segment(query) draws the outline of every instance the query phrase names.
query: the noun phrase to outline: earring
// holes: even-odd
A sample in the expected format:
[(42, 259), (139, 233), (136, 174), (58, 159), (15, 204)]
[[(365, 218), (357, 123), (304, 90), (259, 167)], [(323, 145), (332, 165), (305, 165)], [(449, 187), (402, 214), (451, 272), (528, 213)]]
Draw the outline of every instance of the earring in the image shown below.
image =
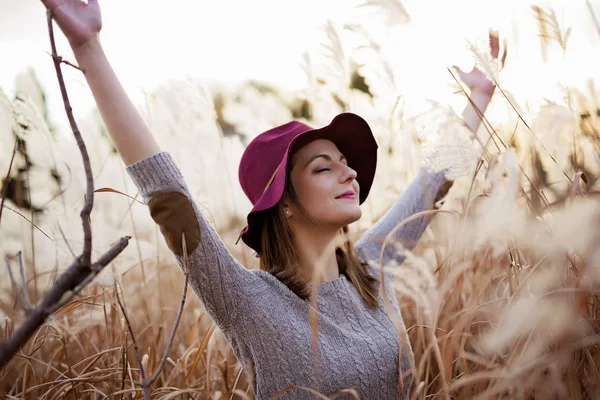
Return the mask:
[(286, 210), (285, 213), (286, 217), (290, 217), (290, 213), (289, 210)]

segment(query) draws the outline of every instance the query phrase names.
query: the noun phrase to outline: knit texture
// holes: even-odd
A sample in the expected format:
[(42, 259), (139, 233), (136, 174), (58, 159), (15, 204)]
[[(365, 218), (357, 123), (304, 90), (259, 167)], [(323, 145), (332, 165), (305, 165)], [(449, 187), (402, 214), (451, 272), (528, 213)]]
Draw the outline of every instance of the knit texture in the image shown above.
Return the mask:
[[(400, 381), (400, 374), (410, 372), (410, 359), (413, 355), (406, 335), (395, 328), (394, 321), (400, 321), (401, 331), (405, 329), (397, 302), (389, 283), (391, 279), (386, 279), (386, 292), (393, 309), (389, 317), (381, 294), (378, 308), (370, 309), (345, 275), (317, 286), (318, 296), (316, 308), (311, 302), (300, 298), (269, 272), (246, 269), (231, 255), (192, 197), (180, 172), (169, 153), (161, 152), (126, 167), (146, 205), (158, 194), (177, 193), (184, 195), (193, 207), (200, 231), (200, 240), (196, 248), (189, 249), (188, 268), (190, 284), (213, 320), (221, 330), (252, 381), (256, 399), (267, 399), (290, 385), (314, 389), (329, 396), (345, 388), (354, 388), (363, 399), (389, 399), (408, 398), (412, 379), (409, 375)], [(378, 259), (383, 239), (397, 224), (410, 215), (431, 208), (436, 194), (446, 181), (443, 175), (422, 170), (393, 207), (356, 243), (356, 250), (363, 261)], [(412, 248), (427, 226), (428, 218), (420, 218), (402, 227), (393, 235), (408, 248)], [(281, 394), (280, 399), (311, 399), (307, 390), (293, 389)], [(318, 323), (318, 346), (311, 346), (311, 316), (316, 313)], [(403, 261), (391, 247), (385, 250), (385, 260)], [(370, 273), (379, 278), (380, 270), (369, 266)], [(183, 257), (173, 253), (182, 268)], [(161, 231), (174, 228), (163, 223)]]

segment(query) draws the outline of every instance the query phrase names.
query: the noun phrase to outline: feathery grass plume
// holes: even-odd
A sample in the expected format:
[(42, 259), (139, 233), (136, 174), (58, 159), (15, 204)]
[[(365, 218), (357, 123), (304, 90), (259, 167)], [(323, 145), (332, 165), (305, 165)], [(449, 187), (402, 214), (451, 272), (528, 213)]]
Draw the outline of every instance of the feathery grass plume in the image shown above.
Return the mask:
[[(550, 154), (556, 159), (563, 158), (564, 149), (571, 147), (572, 141), (578, 131), (577, 120), (573, 112), (564, 106), (553, 102), (546, 102), (540, 109), (535, 119), (533, 120), (532, 125), (536, 132), (539, 132), (539, 137)], [(564, 159), (559, 162), (560, 167), (564, 169), (567, 165)], [(536, 149), (541, 150), (536, 141), (532, 141), (531, 145), (536, 147)], [(544, 151), (541, 156), (544, 157)]]
[(333, 106), (342, 111), (349, 111), (350, 81), (350, 72), (349, 59), (345, 48), (337, 28), (333, 22), (329, 18), (323, 26), (325, 37), (321, 44), (321, 54), (323, 58), (322, 66), (323, 72), (319, 81), (323, 83), (326, 95), (330, 97)]
[[(450, 132), (427, 134), (432, 138), (433, 144), (425, 146), (424, 151), (426, 155), (425, 158), (424, 167), (432, 171), (445, 171), (446, 178), (450, 180), (455, 180), (459, 177), (473, 175), (483, 154), (483, 150), (476, 150), (477, 145), (466, 133), (459, 130), (455, 130)], [(482, 173), (483, 169), (478, 171)]]
[(329, 62), (330, 63), (331, 73), (335, 76), (341, 77), (346, 84), (349, 80), (348, 62), (347, 53), (337, 28), (332, 20), (327, 20), (323, 27), (326, 37), (326, 41), (322, 45), (322, 52)]
[(532, 5), (531, 8), (534, 14), (538, 27), (539, 35), (541, 40), (542, 58), (544, 62), (548, 62), (548, 55), (549, 45), (552, 40), (558, 43), (564, 54), (566, 51), (567, 43), (571, 33), (571, 29), (570, 27), (563, 31), (559, 23), (554, 9), (550, 8), (543, 8), (536, 5)]
[[(599, 299), (592, 288), (599, 281), (595, 266), (600, 262), (600, 253), (597, 249), (600, 238), (594, 221), (600, 220), (600, 207), (595, 200), (579, 198), (560, 209), (545, 212), (542, 220), (529, 213), (519, 192), (520, 173), (514, 154), (507, 152), (488, 170), (487, 177), (473, 182), (464, 178), (456, 182), (441, 209), (459, 211), (463, 215), (439, 214), (431, 225), (431, 231), (414, 251), (414, 257), (420, 258), (420, 268), (433, 272), (440, 304), (436, 326), (425, 323), (421, 302), (407, 308), (404, 314), (417, 360), (417, 386), (423, 394), (441, 392), (443, 381), (439, 375), (441, 361), (454, 398), (532, 397), (543, 392), (562, 393), (562, 398), (591, 398), (600, 392), (600, 381), (591, 378), (597, 370), (596, 359), (600, 355), (597, 345), (600, 341), (596, 310)], [(439, 347), (441, 360), (433, 354), (429, 334), (433, 331)], [(399, 293), (400, 299), (410, 298), (411, 293), (401, 286)], [(582, 227), (581, 221), (591, 221)]]
[(13, 146), (8, 144), (13, 143), (16, 139), (16, 124), (15, 115), (12, 102), (8, 97), (4, 91), (0, 87), (0, 140), (4, 145), (0, 147), (0, 173), (3, 179), (8, 171), (8, 169), (12, 153)]
[[(481, 158), (487, 159), (487, 149), (483, 149), (480, 144), (473, 140), (473, 135), (460, 117), (450, 108), (442, 106), (438, 103), (432, 102), (430, 110), (413, 119), (413, 124), (420, 129), (418, 138), (421, 142), (414, 145), (421, 147), (422, 159), (422, 165), (432, 171), (444, 171), (448, 180), (455, 180), (460, 177), (473, 174)], [(486, 170), (480, 169), (479, 174)]]
[(354, 49), (356, 53), (362, 52), (363, 53), (367, 52), (376, 57), (376, 61), (372, 61), (365, 63), (360, 66), (361, 74), (368, 84), (370, 93), (375, 95), (373, 99), (377, 100), (379, 96), (385, 98), (389, 97), (398, 98), (394, 68), (388, 60), (383, 56), (381, 47), (363, 25), (356, 23), (348, 23), (344, 25), (344, 30), (355, 34), (363, 42), (356, 45)]
[(384, 15), (387, 26), (395, 26), (410, 23), (411, 19), (406, 9), (400, 1), (401, 0), (367, 0), (357, 7), (373, 8), (377, 14)]
[(499, 82), (499, 75), (502, 68), (501, 61), (502, 60), (496, 59), (492, 56), (488, 39), (487, 41), (480, 40), (472, 41), (467, 39), (467, 45), (468, 49), (474, 58), (476, 68), (480, 69), (490, 81), (497, 83)]
[(29, 67), (28, 69), (18, 74), (15, 79), (15, 91), (21, 96), (28, 98), (35, 107), (46, 122), (48, 129), (52, 135), (55, 131), (50, 119), (48, 112), (47, 97), (45, 92), (34, 69)]

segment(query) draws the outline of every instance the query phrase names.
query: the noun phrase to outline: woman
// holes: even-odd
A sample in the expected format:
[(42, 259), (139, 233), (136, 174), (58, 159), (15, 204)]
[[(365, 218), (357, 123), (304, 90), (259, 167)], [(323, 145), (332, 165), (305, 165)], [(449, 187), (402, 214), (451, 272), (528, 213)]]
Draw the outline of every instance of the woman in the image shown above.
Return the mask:
[[(104, 54), (98, 36), (102, 24), (98, 0), (42, 0), (66, 35), (89, 84), (112, 139), (130, 174), (180, 266), (187, 257), (191, 285), (212, 318), (225, 335), (252, 381), (255, 397), (263, 399), (283, 391), (282, 398), (310, 398), (308, 387), (330, 396), (344, 388), (354, 388), (362, 398), (389, 399), (408, 396), (411, 384), (410, 361), (412, 354), (406, 335), (400, 334), (393, 321), (399, 321), (403, 332), (401, 315), (390, 287), (380, 291), (379, 272), (364, 263), (379, 256), (381, 241), (393, 227), (408, 216), (431, 207), (441, 188), (448, 186), (443, 174), (423, 170), (388, 213), (353, 246), (346, 237), (347, 226), (361, 217), (360, 204), (366, 199), (375, 173), (377, 145), (367, 123), (357, 115), (346, 113), (338, 115), (328, 126), (315, 130), (304, 124), (294, 121), (263, 133), (249, 144), (240, 163), (239, 176), (241, 187), (254, 205), (240, 238), (260, 256), (260, 270), (246, 270), (232, 256), (196, 205), (172, 157), (161, 149), (126, 95)], [(479, 109), (486, 109), (494, 87), (477, 69), (468, 74), (459, 71)], [(429, 221), (423, 218), (403, 227), (395, 235), (410, 249), (421, 235)], [(467, 123), (474, 131), (480, 122), (476, 112), (468, 107), (463, 114)], [(311, 315), (317, 315), (318, 339), (312, 342)], [(386, 293), (395, 315), (387, 316), (382, 293)], [(395, 256), (386, 253), (386, 261)]]

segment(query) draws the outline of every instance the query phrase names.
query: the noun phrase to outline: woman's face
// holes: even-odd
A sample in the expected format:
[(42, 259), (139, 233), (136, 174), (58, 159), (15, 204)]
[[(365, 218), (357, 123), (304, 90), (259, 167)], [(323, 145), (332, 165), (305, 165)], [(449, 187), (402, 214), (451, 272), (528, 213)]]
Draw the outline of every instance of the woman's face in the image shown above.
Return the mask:
[[(299, 201), (312, 221), (319, 226), (330, 228), (335, 232), (344, 226), (356, 221), (362, 216), (362, 211), (359, 206), (359, 185), (356, 179), (357, 173), (349, 167), (344, 156), (332, 141), (324, 139), (319, 139), (309, 143), (297, 151), (292, 158), (292, 165), (291, 180)], [(297, 220), (301, 219), (303, 223), (307, 222), (297, 205), (290, 202), (288, 206), (292, 217)]]

